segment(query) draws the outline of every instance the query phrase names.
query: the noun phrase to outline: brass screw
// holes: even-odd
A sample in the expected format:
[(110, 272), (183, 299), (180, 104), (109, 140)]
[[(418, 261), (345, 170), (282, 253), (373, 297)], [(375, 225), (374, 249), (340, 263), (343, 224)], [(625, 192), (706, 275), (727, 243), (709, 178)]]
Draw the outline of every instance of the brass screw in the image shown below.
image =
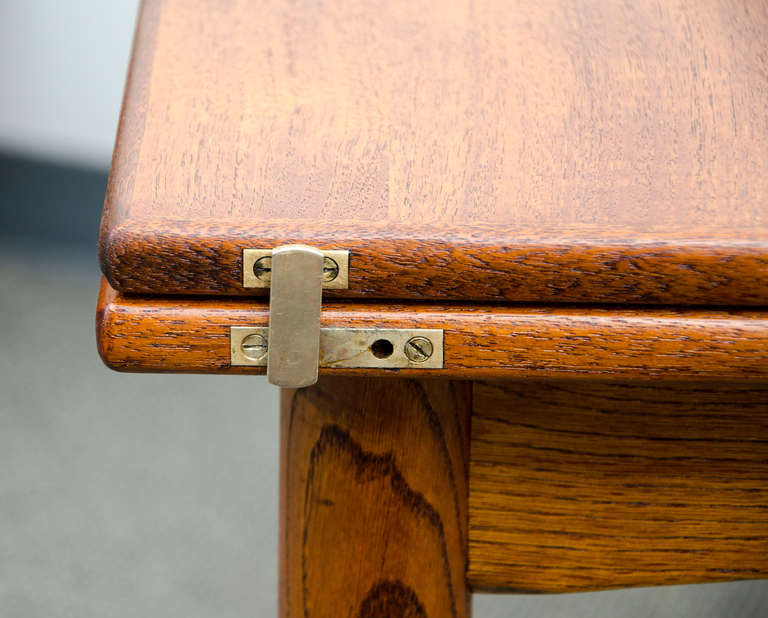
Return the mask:
[(265, 256), (258, 259), (253, 266), (253, 273), (260, 281), (269, 282), (271, 279), (271, 256)]
[(408, 359), (414, 362), (423, 362), (429, 359), (433, 353), (433, 345), (431, 341), (424, 337), (418, 336), (410, 339), (405, 343), (404, 351)]
[(264, 358), (267, 353), (268, 345), (266, 338), (259, 334), (251, 334), (244, 338), (241, 343), (241, 349), (245, 356), (254, 361), (258, 361)]
[(339, 271), (339, 266), (337, 262), (331, 258), (326, 256), (323, 263), (323, 279), (326, 283), (332, 281), (338, 277)]

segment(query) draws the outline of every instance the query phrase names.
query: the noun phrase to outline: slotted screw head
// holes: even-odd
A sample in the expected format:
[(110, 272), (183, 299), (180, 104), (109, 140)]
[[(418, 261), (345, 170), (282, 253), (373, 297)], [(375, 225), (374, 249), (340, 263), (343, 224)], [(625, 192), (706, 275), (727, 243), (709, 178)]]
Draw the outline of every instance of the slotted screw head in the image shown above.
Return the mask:
[(271, 256), (265, 256), (257, 259), (253, 266), (253, 273), (260, 281), (269, 282), (271, 279)]
[(333, 259), (326, 256), (323, 262), (323, 279), (326, 283), (332, 281), (338, 277), (339, 271), (339, 266), (337, 262)]
[(258, 361), (262, 359), (266, 356), (268, 348), (267, 341), (265, 337), (259, 334), (251, 334), (244, 338), (241, 343), (241, 348), (244, 355), (254, 361)]
[(405, 345), (404, 351), (408, 359), (414, 362), (423, 362), (429, 359), (433, 353), (433, 345), (431, 341), (425, 337), (417, 336), (408, 340)]

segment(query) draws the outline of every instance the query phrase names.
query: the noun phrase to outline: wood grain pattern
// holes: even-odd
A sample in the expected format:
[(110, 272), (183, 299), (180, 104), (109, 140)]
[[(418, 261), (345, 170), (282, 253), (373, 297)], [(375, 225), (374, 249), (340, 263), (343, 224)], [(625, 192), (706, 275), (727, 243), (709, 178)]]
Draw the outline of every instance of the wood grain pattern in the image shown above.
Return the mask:
[(557, 592), (768, 577), (768, 384), (677, 384), (659, 381), (653, 385), (531, 381), (474, 384), (470, 480), (470, 556), (468, 577), (473, 588)]
[(467, 382), (362, 379), (325, 377), (315, 386), (295, 391), (283, 391), (281, 409), (281, 511), (280, 616), (284, 618), (346, 616), (365, 618), (404, 617), (469, 617), (470, 595), (466, 584), (467, 494), (468, 443), (471, 385)]
[(768, 303), (768, 81), (768, 4), (763, 0), (640, 1), (635, 2), (458, 0), (439, 3), (398, 0), (374, 7), (363, 0), (336, 2), (145, 0), (141, 13), (106, 200), (100, 247), (103, 270), (115, 288), (132, 293), (241, 294), (241, 249), (295, 242), (352, 250), (350, 289), (337, 294), (354, 297), (758, 305)]
[[(319, 369), (328, 374), (427, 376), (470, 378), (559, 377), (651, 379), (768, 379), (768, 313), (764, 311), (715, 311), (630, 309), (503, 307), (492, 305), (449, 305), (349, 303), (324, 303), (321, 326), (342, 327), (440, 328), (444, 330), (444, 369), (425, 370)], [(230, 367), (229, 326), (267, 326), (269, 305), (264, 300), (149, 298), (119, 296), (104, 282), (97, 317), (97, 338), (102, 359), (112, 368), (124, 371), (159, 371), (213, 373), (263, 373), (263, 367)]]

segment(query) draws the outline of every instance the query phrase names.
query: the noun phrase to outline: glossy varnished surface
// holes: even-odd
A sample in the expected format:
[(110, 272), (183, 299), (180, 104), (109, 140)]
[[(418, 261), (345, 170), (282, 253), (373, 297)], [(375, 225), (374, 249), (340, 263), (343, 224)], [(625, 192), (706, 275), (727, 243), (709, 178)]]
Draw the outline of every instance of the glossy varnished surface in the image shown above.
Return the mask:
[[(404, 370), (321, 368), (320, 373), (478, 378), (557, 377), (652, 379), (657, 378), (762, 380), (768, 378), (768, 313), (761, 311), (682, 311), (639, 309), (502, 307), (494, 305), (437, 305), (427, 304), (324, 303), (320, 326), (374, 328), (438, 328), (444, 330), (444, 369)], [(149, 298), (119, 296), (104, 282), (97, 317), (97, 339), (102, 358), (112, 368), (125, 371), (159, 371), (213, 373), (263, 373), (263, 367), (230, 367), (230, 326), (266, 326), (269, 319), (268, 305), (264, 300)]]
[(562, 592), (608, 588), (760, 578), (768, 577), (768, 385), (713, 383), (684, 385), (658, 381), (653, 385), (531, 381), (474, 384), (470, 480), (470, 519), (469, 582), (475, 588), (546, 592)]
[(356, 616), (363, 618), (404, 617), (469, 618), (470, 598), (466, 577), (468, 443), (471, 385), (467, 382), (364, 379), (324, 377), (316, 386), (282, 393), (281, 446), (280, 617), (289, 618)]
[(242, 295), (241, 249), (300, 241), (321, 247), (352, 250), (348, 296), (707, 304), (765, 304), (768, 300), (768, 161), (767, 6), (764, 0), (677, 2), (642, 0), (630, 4), (582, 0), (527, 2), (392, 2), (374, 6), (362, 0), (318, 3), (147, 0), (142, 10), (108, 192), (101, 240), (102, 266), (113, 285), (124, 291)]

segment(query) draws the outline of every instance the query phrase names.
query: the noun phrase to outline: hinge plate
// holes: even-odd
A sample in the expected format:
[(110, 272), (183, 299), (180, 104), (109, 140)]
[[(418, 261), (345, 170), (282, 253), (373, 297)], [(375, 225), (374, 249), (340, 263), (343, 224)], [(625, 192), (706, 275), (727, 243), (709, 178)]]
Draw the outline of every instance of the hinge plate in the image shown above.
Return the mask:
[[(242, 257), (243, 267), (243, 288), (269, 288), (271, 284), (271, 263), (272, 249), (244, 249)], [(322, 289), (349, 289), (349, 250), (320, 250), (324, 257)]]
[[(443, 330), (439, 329), (340, 328), (320, 328), (319, 368), (431, 369), (441, 369), (443, 365)], [(231, 366), (267, 366), (269, 329), (265, 327), (232, 326), (230, 330), (231, 350)]]

